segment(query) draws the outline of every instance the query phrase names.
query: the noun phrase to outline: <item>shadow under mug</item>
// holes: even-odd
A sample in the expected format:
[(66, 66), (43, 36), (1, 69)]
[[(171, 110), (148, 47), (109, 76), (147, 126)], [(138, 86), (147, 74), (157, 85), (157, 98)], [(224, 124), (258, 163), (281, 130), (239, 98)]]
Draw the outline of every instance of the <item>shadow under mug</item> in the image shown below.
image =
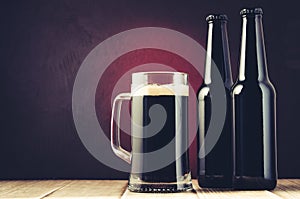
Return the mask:
[[(130, 191), (141, 192), (174, 192), (192, 190), (190, 166), (189, 168), (188, 137), (188, 100), (189, 90), (187, 74), (178, 72), (140, 72), (132, 74), (131, 93), (124, 93), (120, 94), (115, 98), (112, 109), (111, 128), (111, 146), (114, 152), (117, 156), (131, 164), (131, 171), (129, 179), (128, 188)], [(123, 100), (130, 100), (131, 104), (131, 139), (132, 151), (129, 152), (122, 148), (120, 138), (120, 113)]]

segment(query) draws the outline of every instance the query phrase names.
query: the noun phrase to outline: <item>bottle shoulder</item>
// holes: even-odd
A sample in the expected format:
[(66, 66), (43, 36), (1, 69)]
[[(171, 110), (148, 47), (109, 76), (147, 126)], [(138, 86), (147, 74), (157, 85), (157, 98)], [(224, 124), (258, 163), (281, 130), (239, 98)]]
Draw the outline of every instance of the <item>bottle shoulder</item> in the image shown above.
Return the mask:
[(209, 85), (203, 84), (202, 84), (197, 93), (197, 96), (198, 100), (204, 99), (206, 97), (210, 95), (210, 93), (211, 89)]
[(269, 80), (259, 81), (239, 81), (239, 80), (232, 86), (231, 91), (231, 93), (234, 94), (239, 94), (242, 92), (252, 92), (256, 91), (272, 93), (275, 95), (276, 95), (276, 91), (274, 86)]
[[(205, 84), (203, 83), (200, 87), (197, 93), (197, 96), (199, 100), (204, 98), (207, 97), (217, 96), (216, 92), (220, 92), (220, 89), (224, 89), (226, 96), (230, 96), (231, 88), (230, 86), (222, 85)], [(224, 87), (222, 88), (218, 87), (220, 86)]]
[(274, 88), (274, 86), (270, 80), (269, 79), (265, 79), (261, 81), (259, 80), (253, 80), (255, 81), (251, 80), (252, 81), (248, 80), (249, 81), (245, 80), (238, 80), (232, 85), (232, 89), (238, 86), (238, 85), (242, 85), (246, 87), (259, 87), (264, 86), (272, 88)]

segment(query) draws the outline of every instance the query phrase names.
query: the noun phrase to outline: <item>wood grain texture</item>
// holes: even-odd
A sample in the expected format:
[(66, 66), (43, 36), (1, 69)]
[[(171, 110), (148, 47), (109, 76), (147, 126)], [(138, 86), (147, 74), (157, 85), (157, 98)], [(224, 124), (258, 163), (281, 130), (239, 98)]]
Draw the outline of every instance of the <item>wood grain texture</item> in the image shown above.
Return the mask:
[(299, 199), (300, 197), (300, 180), (298, 179), (292, 179), (286, 180), (288, 179), (281, 179), (283, 180), (279, 180), (277, 185), (276, 189), (272, 191), (275, 194), (281, 197), (281, 198), (288, 199)]
[(46, 180), (44, 181), (0, 181), (0, 198), (29, 198), (27, 199), (34, 198), (43, 198), (52, 193), (65, 186), (71, 182), (59, 180)]
[(47, 198), (64, 198), (62, 199), (71, 198), (120, 198), (127, 187), (127, 181), (122, 180), (74, 180), (69, 183), (69, 184), (53, 193), (46, 197)]
[(64, 199), (73, 198), (77, 199), (82, 198), (109, 198), (134, 199), (143, 198), (147, 199), (158, 198), (173, 198), (177, 199), (184, 198), (198, 199), (196, 198), (205, 199), (229, 199), (233, 198), (258, 199), (262, 198), (279, 199), (296, 199), (300, 198), (300, 179), (283, 179), (278, 180), (278, 184), (275, 190), (271, 191), (237, 191), (213, 189), (203, 189), (198, 186), (197, 180), (193, 180), (193, 186), (194, 190), (189, 192), (173, 193), (134, 193), (127, 190), (127, 180), (56, 180), (34, 181), (0, 181), (0, 198), (24, 198), (29, 199), (34, 198), (43, 199), (41, 198), (52, 199)]

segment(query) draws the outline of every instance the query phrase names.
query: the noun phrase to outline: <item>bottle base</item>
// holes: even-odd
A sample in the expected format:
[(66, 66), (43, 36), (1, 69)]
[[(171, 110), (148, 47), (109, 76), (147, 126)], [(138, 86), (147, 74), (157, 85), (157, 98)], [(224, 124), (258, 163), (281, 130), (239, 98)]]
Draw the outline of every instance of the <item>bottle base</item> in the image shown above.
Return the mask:
[(235, 176), (234, 179), (234, 189), (239, 190), (272, 190), (276, 187), (277, 181), (276, 179), (266, 179), (262, 177), (258, 177), (242, 176)]
[(233, 182), (232, 178), (222, 175), (200, 175), (198, 178), (198, 183), (200, 187), (205, 188), (221, 188), (232, 189), (233, 187)]

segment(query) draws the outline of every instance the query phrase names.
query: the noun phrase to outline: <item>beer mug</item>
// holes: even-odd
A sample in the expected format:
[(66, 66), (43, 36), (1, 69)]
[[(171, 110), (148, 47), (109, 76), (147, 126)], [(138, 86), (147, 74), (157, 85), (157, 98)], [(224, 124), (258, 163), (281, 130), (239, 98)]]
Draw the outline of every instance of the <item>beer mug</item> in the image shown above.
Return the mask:
[[(188, 134), (188, 100), (189, 90), (187, 74), (179, 72), (139, 72), (132, 75), (131, 93), (123, 93), (118, 95), (115, 99), (113, 103), (111, 122), (111, 146), (114, 152), (117, 156), (131, 164), (131, 171), (128, 186), (128, 190), (136, 192), (175, 192), (191, 190), (192, 188), (188, 149), (189, 145)], [(126, 151), (121, 145), (119, 123), (120, 125), (120, 113), (123, 100), (130, 100), (131, 106), (131, 152)]]

